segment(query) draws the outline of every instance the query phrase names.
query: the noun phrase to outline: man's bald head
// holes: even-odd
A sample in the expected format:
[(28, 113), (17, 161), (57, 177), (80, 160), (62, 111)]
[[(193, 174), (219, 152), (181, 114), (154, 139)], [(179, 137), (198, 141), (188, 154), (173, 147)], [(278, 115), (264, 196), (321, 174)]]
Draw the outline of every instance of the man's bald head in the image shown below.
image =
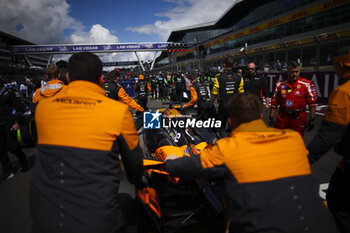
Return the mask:
[(249, 74), (251, 77), (255, 77), (256, 75), (256, 64), (253, 62), (252, 62), (248, 64), (248, 70)]

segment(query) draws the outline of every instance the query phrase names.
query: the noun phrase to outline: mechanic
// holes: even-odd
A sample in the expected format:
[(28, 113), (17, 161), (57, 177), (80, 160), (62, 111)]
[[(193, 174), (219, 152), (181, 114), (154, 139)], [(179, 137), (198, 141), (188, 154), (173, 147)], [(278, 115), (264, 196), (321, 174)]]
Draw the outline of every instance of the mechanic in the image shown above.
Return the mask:
[(158, 95), (158, 77), (157, 79), (156, 74), (153, 74), (150, 79), (151, 92), (152, 99), (155, 99), (153, 100), (157, 99)]
[(175, 74), (174, 75), (174, 79), (173, 77), (174, 82), (173, 82), (175, 86), (175, 95), (180, 104), (182, 104), (183, 98), (183, 93), (185, 89), (186, 85), (186, 83), (185, 79), (181, 74), (177, 73)]
[(198, 114), (198, 118), (205, 120), (209, 118), (214, 118), (216, 114), (215, 115), (215, 110), (214, 106), (210, 103), (210, 97), (209, 92), (207, 88), (204, 84), (205, 83), (198, 83), (197, 80), (193, 74), (189, 74), (188, 77), (191, 81), (190, 91), (191, 97), (191, 101), (186, 104), (182, 106), (182, 109), (185, 109), (189, 107), (194, 106), (197, 102), (198, 106), (197, 113)]
[(242, 77), (243, 77), (243, 70), (240, 68), (237, 69), (237, 74)]
[(136, 103), (136, 101), (129, 96), (125, 91), (123, 87), (119, 84), (120, 78), (120, 72), (115, 70), (109, 73), (106, 78), (105, 81), (102, 86), (104, 88), (106, 92), (106, 96), (116, 100), (119, 100), (124, 103), (128, 105), (128, 106), (136, 111), (143, 112), (144, 110), (140, 105)]
[(179, 158), (175, 155), (168, 155), (164, 169), (173, 176), (187, 178), (204, 178), (209, 179), (212, 175), (222, 174), (222, 178), (217, 178), (224, 186), (224, 199), (229, 212), (230, 232), (286, 232), (290, 233), (301, 232), (323, 233), (338, 232), (336, 224), (332, 216), (324, 205), (318, 194), (319, 188), (318, 181), (311, 174), (310, 166), (307, 157), (308, 152), (299, 133), (291, 130), (283, 130), (267, 127), (261, 118), (262, 110), (262, 104), (259, 98), (250, 93), (235, 95), (229, 102), (228, 107), (229, 117), (228, 121), (232, 130), (230, 137), (219, 139), (214, 146), (203, 149), (199, 155)]
[(20, 97), (20, 93), (11, 87), (5, 86), (5, 82), (0, 76), (0, 160), (2, 167), (2, 174), (0, 178), (0, 181), (4, 180), (8, 178), (12, 178), (14, 175), (7, 151), (9, 151), (15, 155), (19, 160), (21, 164), (22, 168), (22, 172), (27, 172), (30, 168), (26, 155), (21, 149), (17, 141), (17, 136), (16, 132), (20, 127), (24, 119), (22, 109), (22, 102)]
[(350, 232), (350, 149), (349, 145), (350, 139), (350, 49), (348, 55), (334, 58), (334, 65), (337, 75), (343, 79), (344, 83), (332, 92), (329, 98), (328, 107), (324, 118), (318, 132), (308, 146), (310, 163), (314, 163), (334, 146), (334, 150), (344, 158), (342, 160), (338, 165), (330, 181), (326, 197), (329, 208), (335, 217), (340, 229), (344, 232)]
[(212, 86), (211, 81), (211, 76), (210, 78), (209, 74), (205, 74), (203, 77), (203, 79), (202, 83), (208, 90), (209, 97), (211, 97), (210, 87)]
[(239, 76), (235, 73), (234, 74), (232, 70), (233, 62), (233, 57), (228, 57), (223, 64), (224, 68), (224, 72), (216, 76), (214, 81), (214, 85), (212, 91), (211, 100), (211, 104), (214, 104), (215, 99), (219, 94), (219, 102), (218, 117), (221, 121), (223, 128), (226, 129), (226, 126), (228, 115), (226, 106), (231, 97), (239, 93), (244, 93), (244, 82), (243, 78)]
[[(314, 124), (316, 107), (317, 94), (313, 82), (307, 79), (299, 77), (300, 73), (300, 65), (294, 61), (290, 61), (287, 72), (287, 81), (278, 81), (271, 101), (271, 108), (269, 120), (269, 125), (281, 129), (289, 128), (298, 131), (302, 137), (303, 136), (305, 127), (309, 132), (314, 128)], [(307, 122), (306, 106), (308, 104), (310, 113), (309, 119)], [(274, 116), (278, 105), (279, 109), (276, 122), (274, 120)]]
[(57, 67), (55, 66), (49, 66), (46, 70), (45, 80), (49, 81), (46, 84), (40, 88), (38, 88), (35, 92), (33, 96), (32, 102), (36, 104), (40, 101), (45, 98), (51, 97), (62, 91), (66, 86), (67, 85), (64, 85), (63, 81), (59, 80), (59, 71)]
[(168, 74), (164, 76), (164, 85), (163, 92), (164, 92), (163, 94), (165, 98), (166, 99), (170, 100), (171, 99), (170, 94), (173, 86), (172, 77), (173, 74)]
[[(248, 73), (244, 79), (244, 92), (249, 92), (256, 95), (256, 96), (260, 98), (263, 103), (264, 97), (266, 102), (265, 105), (265, 109), (269, 109), (270, 96), (270, 92), (268, 91), (268, 87), (266, 79), (263, 75), (257, 73), (256, 66), (254, 62), (248, 64)], [(241, 69), (238, 70), (241, 70), (240, 73), (243, 73)]]
[(137, 91), (138, 95), (138, 103), (143, 109), (147, 109), (148, 96), (148, 92), (152, 91), (147, 81), (145, 80), (143, 75), (141, 74), (139, 77), (138, 81), (135, 83), (134, 88)]
[(136, 184), (142, 184), (143, 166), (142, 161), (143, 155), (139, 144), (139, 140), (130, 111), (126, 105), (106, 97), (104, 89), (100, 86), (103, 78), (102, 71), (103, 64), (96, 55), (88, 52), (81, 52), (71, 56), (68, 63), (68, 76), (69, 85), (61, 92), (54, 97), (41, 100), (36, 109), (35, 119), (37, 124), (38, 140), (36, 161), (31, 174), (30, 193), (30, 205), (33, 233), (54, 232), (112, 233), (124, 232), (124, 224), (118, 196), (118, 191), (121, 172), (120, 168), (122, 159), (127, 176), (130, 182)]
[(159, 94), (159, 99), (160, 101), (164, 101), (165, 97), (165, 83), (166, 81), (164, 77), (164, 74), (159, 74), (158, 80)]

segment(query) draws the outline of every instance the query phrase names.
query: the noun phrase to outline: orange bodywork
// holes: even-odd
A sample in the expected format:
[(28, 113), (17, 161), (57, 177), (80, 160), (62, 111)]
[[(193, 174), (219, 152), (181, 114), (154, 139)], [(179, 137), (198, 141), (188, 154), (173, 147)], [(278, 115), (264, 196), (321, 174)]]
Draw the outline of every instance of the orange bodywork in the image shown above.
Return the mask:
[(153, 188), (147, 187), (146, 188), (140, 189), (137, 192), (138, 197), (139, 197), (142, 202), (150, 207), (152, 211), (156, 214), (158, 218), (161, 218), (161, 210), (158, 201), (156, 200), (157, 194), (156, 196), (156, 192)]
[(158, 160), (163, 161), (170, 155), (176, 155), (180, 158), (186, 156), (190, 157), (191, 155), (189, 151), (191, 151), (191, 153), (195, 155), (199, 154), (202, 150), (208, 146), (209, 145), (205, 142), (202, 142), (196, 145), (191, 145), (189, 146), (185, 145), (180, 147), (174, 146), (169, 146), (171, 145), (159, 147), (155, 152), (155, 156)]
[[(169, 155), (177, 155), (178, 157), (182, 157), (186, 156), (190, 157), (192, 153), (192, 155), (198, 155), (204, 148), (208, 147), (208, 143), (202, 142), (194, 146), (193, 144), (181, 146), (181, 147), (169, 145), (163, 146), (158, 148), (155, 152), (155, 158), (158, 160), (152, 159), (143, 159), (143, 165), (148, 174), (154, 173), (161, 174), (169, 176), (169, 181), (177, 185), (179, 178), (175, 177), (171, 177), (168, 172), (153, 168), (156, 166), (164, 164), (164, 162)], [(161, 219), (161, 210), (158, 202), (157, 201), (157, 196), (156, 192), (153, 188), (147, 187), (146, 188), (140, 189), (137, 193), (141, 201), (146, 205)], [(181, 114), (175, 109), (161, 109), (163, 110), (158, 110), (163, 112), (166, 117), (171, 118), (181, 116)]]
[[(145, 159), (143, 160), (143, 164), (148, 173), (152, 173), (152, 172), (169, 176), (169, 180), (171, 182), (175, 184), (180, 180), (176, 177), (172, 177), (166, 172), (161, 170), (155, 169), (147, 169), (147, 167), (163, 164), (168, 155), (176, 155), (179, 157), (190, 156), (189, 150), (191, 150), (193, 154), (199, 154), (201, 150), (202, 150), (208, 146), (207, 142), (202, 142), (196, 145), (190, 145), (191, 149), (186, 145), (181, 147), (173, 146), (164, 146), (157, 149), (155, 153), (155, 157), (159, 160)], [(151, 210), (161, 219), (161, 210), (156, 198), (157, 196), (156, 192), (153, 188), (147, 187), (146, 188), (140, 189), (137, 193), (141, 201), (146, 205), (148, 205)]]

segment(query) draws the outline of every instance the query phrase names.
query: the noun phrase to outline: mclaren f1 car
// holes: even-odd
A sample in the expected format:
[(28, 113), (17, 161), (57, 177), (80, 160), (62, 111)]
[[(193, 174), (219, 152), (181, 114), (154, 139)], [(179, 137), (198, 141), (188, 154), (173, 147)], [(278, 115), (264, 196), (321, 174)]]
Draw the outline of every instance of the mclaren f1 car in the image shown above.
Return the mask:
[[(145, 176), (147, 179), (147, 187), (137, 189), (137, 197), (141, 202), (144, 207), (152, 225), (159, 232), (184, 232), (188, 231), (193, 232), (224, 232), (226, 227), (226, 217), (224, 205), (221, 203), (216, 181), (210, 180), (186, 179), (171, 176), (162, 169), (165, 159), (170, 155), (177, 155), (178, 157), (189, 156), (199, 156), (200, 151), (209, 146), (213, 145), (218, 138), (217, 134), (213, 130), (187, 127), (181, 127), (178, 125), (175, 127), (162, 127), (158, 129), (148, 129), (140, 128), (139, 133), (140, 143), (144, 151), (144, 160)], [(170, 103), (170, 108), (157, 110), (161, 112), (162, 122), (167, 126), (169, 121), (184, 117), (172, 103)]]

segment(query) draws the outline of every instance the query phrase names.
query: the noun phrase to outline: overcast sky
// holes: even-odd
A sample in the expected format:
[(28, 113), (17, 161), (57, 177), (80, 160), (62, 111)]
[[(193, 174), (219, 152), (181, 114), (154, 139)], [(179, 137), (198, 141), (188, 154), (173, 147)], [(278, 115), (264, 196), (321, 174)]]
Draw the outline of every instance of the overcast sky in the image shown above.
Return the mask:
[[(37, 44), (82, 43), (104, 43), (147, 42), (166, 42), (172, 30), (185, 27), (217, 20), (236, 0), (118, 0), (7, 0), (0, 0), (0, 30)], [(130, 53), (116, 53), (101, 56), (102, 60), (109, 61), (136, 60), (135, 54)], [(153, 58), (154, 52), (139, 53), (142, 60), (147, 60)]]

